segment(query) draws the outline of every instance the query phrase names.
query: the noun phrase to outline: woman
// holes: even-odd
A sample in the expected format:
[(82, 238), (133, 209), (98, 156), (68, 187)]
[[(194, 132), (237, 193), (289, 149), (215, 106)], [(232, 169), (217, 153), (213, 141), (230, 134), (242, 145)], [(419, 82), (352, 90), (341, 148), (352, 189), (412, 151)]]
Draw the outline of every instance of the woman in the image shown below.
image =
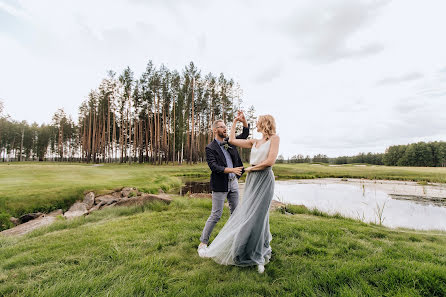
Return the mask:
[(250, 162), (252, 166), (245, 169), (248, 173), (242, 202), (235, 210), (222, 229), (206, 251), (206, 257), (213, 258), (218, 264), (229, 265), (246, 266), (257, 265), (259, 273), (264, 273), (264, 265), (268, 263), (271, 256), (270, 242), (272, 238), (269, 227), (269, 209), (274, 193), (274, 175), (271, 168), (277, 157), (280, 139), (276, 134), (276, 127), (274, 118), (270, 115), (262, 115), (257, 122), (257, 131), (262, 133), (262, 139), (252, 139), (244, 140), (235, 138), (235, 131), (238, 118), (234, 120), (231, 130), (229, 141), (230, 144), (244, 148), (251, 148)]

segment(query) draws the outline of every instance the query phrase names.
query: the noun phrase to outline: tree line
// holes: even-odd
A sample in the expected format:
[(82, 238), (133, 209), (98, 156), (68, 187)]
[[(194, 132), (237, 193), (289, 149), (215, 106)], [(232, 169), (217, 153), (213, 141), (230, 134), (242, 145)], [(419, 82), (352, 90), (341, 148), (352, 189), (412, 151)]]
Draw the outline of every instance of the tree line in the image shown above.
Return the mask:
[(279, 156), (277, 162), (280, 163), (317, 163), (340, 164), (349, 164), (362, 163), (379, 165), (383, 165), (383, 158), (384, 154), (380, 153), (360, 153), (354, 156), (342, 156), (331, 158), (324, 154), (318, 154), (313, 156), (307, 155), (305, 156), (301, 154), (294, 155), (290, 158), (286, 159), (282, 156)]
[[(170, 70), (164, 65), (157, 67), (150, 60), (141, 76), (137, 78), (129, 66), (119, 74), (109, 70), (106, 76), (100, 83), (97, 89), (91, 90), (86, 99), (80, 104), (77, 124), (62, 108), (55, 112), (50, 124), (29, 124), (25, 121), (19, 122), (4, 114), (3, 105), (0, 105), (0, 159), (4, 161), (45, 160), (60, 161), (141, 163), (145, 162), (154, 164), (203, 162), (205, 158), (205, 147), (212, 139), (212, 123), (218, 119), (223, 119), (228, 125), (232, 121), (236, 110), (244, 109), (242, 100), (243, 92), (239, 84), (221, 74), (216, 76), (211, 73), (203, 75), (191, 61), (181, 72)], [(254, 107), (250, 106), (244, 113), (252, 129), (256, 120)], [(248, 158), (249, 150), (242, 150), (241, 154), (244, 160)]]
[(440, 141), (436, 141), (434, 142), (421, 142), (404, 145), (397, 145), (388, 147), (383, 157), (384, 164), (390, 166), (415, 166), (438, 167), (446, 167), (446, 142)]
[(406, 166), (429, 167), (446, 167), (446, 142), (440, 141), (436, 141), (434, 142), (421, 142), (404, 145), (396, 145), (388, 147), (384, 153), (362, 153), (352, 156), (342, 156), (331, 158), (324, 154), (318, 154), (311, 157), (308, 155), (305, 156), (300, 154), (295, 155), (290, 158), (286, 159), (281, 155), (278, 158), (277, 163), (316, 163), (341, 164), (352, 164), (359, 163), (392, 166)]

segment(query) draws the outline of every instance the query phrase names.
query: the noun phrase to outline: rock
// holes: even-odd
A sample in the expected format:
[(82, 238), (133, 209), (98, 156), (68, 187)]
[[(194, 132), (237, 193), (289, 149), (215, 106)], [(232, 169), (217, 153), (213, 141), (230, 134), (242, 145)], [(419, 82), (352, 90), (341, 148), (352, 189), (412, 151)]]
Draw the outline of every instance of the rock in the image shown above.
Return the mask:
[(122, 198), (121, 193), (121, 192), (119, 189), (118, 191), (111, 193), (111, 195), (117, 198)]
[(99, 209), (105, 209), (106, 208), (113, 207), (118, 203), (116, 202), (113, 203), (105, 205), (101, 205), (101, 208)]
[(19, 219), (14, 217), (10, 217), (9, 221), (15, 225), (13, 226), (16, 226), (20, 224), (20, 220)]
[(10, 236), (13, 235), (22, 235), (41, 227), (44, 226), (48, 225), (52, 223), (56, 220), (56, 216), (44, 215), (42, 215), (37, 218), (24, 223), (10, 229), (5, 230), (1, 232), (0, 233), (2, 235)]
[(129, 196), (131, 197), (138, 196), (138, 192), (136, 188), (134, 188), (126, 187), (121, 190), (121, 197), (129, 197)]
[(47, 216), (54, 216), (63, 215), (63, 210), (61, 209), (57, 209), (59, 210), (55, 210), (49, 213)]
[[(11, 216), (10, 221), (17, 226), (0, 232), (1, 235), (20, 235), (25, 234), (37, 228), (53, 223), (56, 219), (56, 217), (63, 214), (65, 218), (69, 219), (81, 216), (103, 208), (118, 206), (123, 206), (140, 205), (154, 201), (162, 201), (163, 203), (170, 204), (172, 200), (170, 196), (161, 192), (159, 195), (149, 194), (139, 192), (136, 188), (123, 188), (110, 193), (111, 194), (95, 197), (94, 192), (90, 192), (85, 195), (83, 202), (77, 202), (73, 204), (67, 212), (63, 213), (62, 209), (55, 210), (46, 215), (40, 212), (27, 214), (20, 217), (19, 219), (12, 217)], [(209, 194), (204, 194), (207, 198)], [(124, 198), (121, 197), (125, 194)]]
[(64, 218), (65, 216), (68, 220), (69, 219), (81, 216), (88, 213), (88, 207), (85, 203), (81, 202), (76, 202), (76, 203), (72, 205), (68, 211), (64, 213)]
[(20, 223), (22, 224), (28, 222), (28, 221), (33, 220), (44, 214), (40, 212), (36, 212), (38, 213), (31, 213), (23, 215), (19, 218)]
[(88, 209), (92, 207), (93, 207), (93, 206), (95, 202), (95, 194), (92, 192), (90, 192), (86, 194), (84, 198), (83, 203), (85, 203), (86, 204)]
[(172, 200), (168, 195), (164, 195), (146, 194), (141, 194), (143, 195), (139, 196), (121, 200), (116, 203), (116, 206), (123, 206), (140, 205), (153, 201), (161, 201), (167, 204), (170, 204)]
[(104, 204), (100, 203), (94, 206), (88, 210), (88, 213), (90, 213), (94, 211), (99, 210), (103, 205)]
[(157, 194), (159, 195), (151, 194), (144, 194), (140, 197), (147, 197), (144, 199), (148, 199), (157, 200), (163, 202), (167, 204), (170, 204), (172, 201), (173, 200), (169, 195), (165, 194)]
[(103, 195), (105, 196), (100, 196), (95, 198), (95, 203), (98, 204), (104, 204), (102, 205), (110, 204), (114, 202), (116, 202), (121, 199), (117, 197), (112, 195)]

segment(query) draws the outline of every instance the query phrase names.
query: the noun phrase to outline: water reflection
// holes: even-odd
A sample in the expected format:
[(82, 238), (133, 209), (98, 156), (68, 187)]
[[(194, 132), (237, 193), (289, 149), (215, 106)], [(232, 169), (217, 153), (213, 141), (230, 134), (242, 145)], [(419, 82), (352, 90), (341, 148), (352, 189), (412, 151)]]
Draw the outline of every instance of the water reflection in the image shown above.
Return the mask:
[(399, 199), (394, 199), (389, 195), (383, 191), (379, 190), (372, 186), (366, 186), (359, 184), (352, 184), (322, 183), (318, 184), (312, 183), (307, 184), (294, 181), (276, 181), (275, 195), (277, 200), (288, 203), (297, 204), (302, 204), (310, 208), (315, 208), (328, 213), (339, 213), (347, 217), (358, 219), (367, 222), (382, 223), (383, 225), (391, 227), (402, 227), (427, 230), (431, 229), (446, 230), (446, 207), (443, 206), (444, 198), (440, 198), (440, 202), (436, 201), (430, 201), (425, 196), (421, 204), (415, 197), (394, 197)]
[(186, 195), (187, 193), (191, 194), (196, 193), (210, 193), (210, 182), (208, 181), (185, 181), (185, 185), (180, 188), (180, 195)]

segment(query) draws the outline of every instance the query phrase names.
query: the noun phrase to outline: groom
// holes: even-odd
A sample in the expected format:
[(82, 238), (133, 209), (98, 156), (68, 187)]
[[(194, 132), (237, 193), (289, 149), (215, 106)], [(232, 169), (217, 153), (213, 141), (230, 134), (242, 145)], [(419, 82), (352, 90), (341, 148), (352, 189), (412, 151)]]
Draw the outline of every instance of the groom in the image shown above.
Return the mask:
[[(206, 223), (200, 238), (201, 243), (198, 247), (198, 254), (203, 257), (207, 247), (211, 233), (217, 223), (220, 219), (223, 211), (224, 202), (227, 197), (231, 215), (237, 206), (239, 199), (238, 184), (238, 180), (244, 171), (242, 161), (236, 148), (228, 142), (226, 125), (223, 120), (218, 120), (213, 123), (213, 130), (215, 137), (214, 141), (209, 144), (206, 148), (206, 158), (209, 166), (212, 172), (210, 182), (212, 193), (212, 211)], [(239, 139), (246, 139), (249, 134), (249, 126), (243, 113), (239, 111), (237, 117), (243, 124), (243, 132), (235, 138)]]

